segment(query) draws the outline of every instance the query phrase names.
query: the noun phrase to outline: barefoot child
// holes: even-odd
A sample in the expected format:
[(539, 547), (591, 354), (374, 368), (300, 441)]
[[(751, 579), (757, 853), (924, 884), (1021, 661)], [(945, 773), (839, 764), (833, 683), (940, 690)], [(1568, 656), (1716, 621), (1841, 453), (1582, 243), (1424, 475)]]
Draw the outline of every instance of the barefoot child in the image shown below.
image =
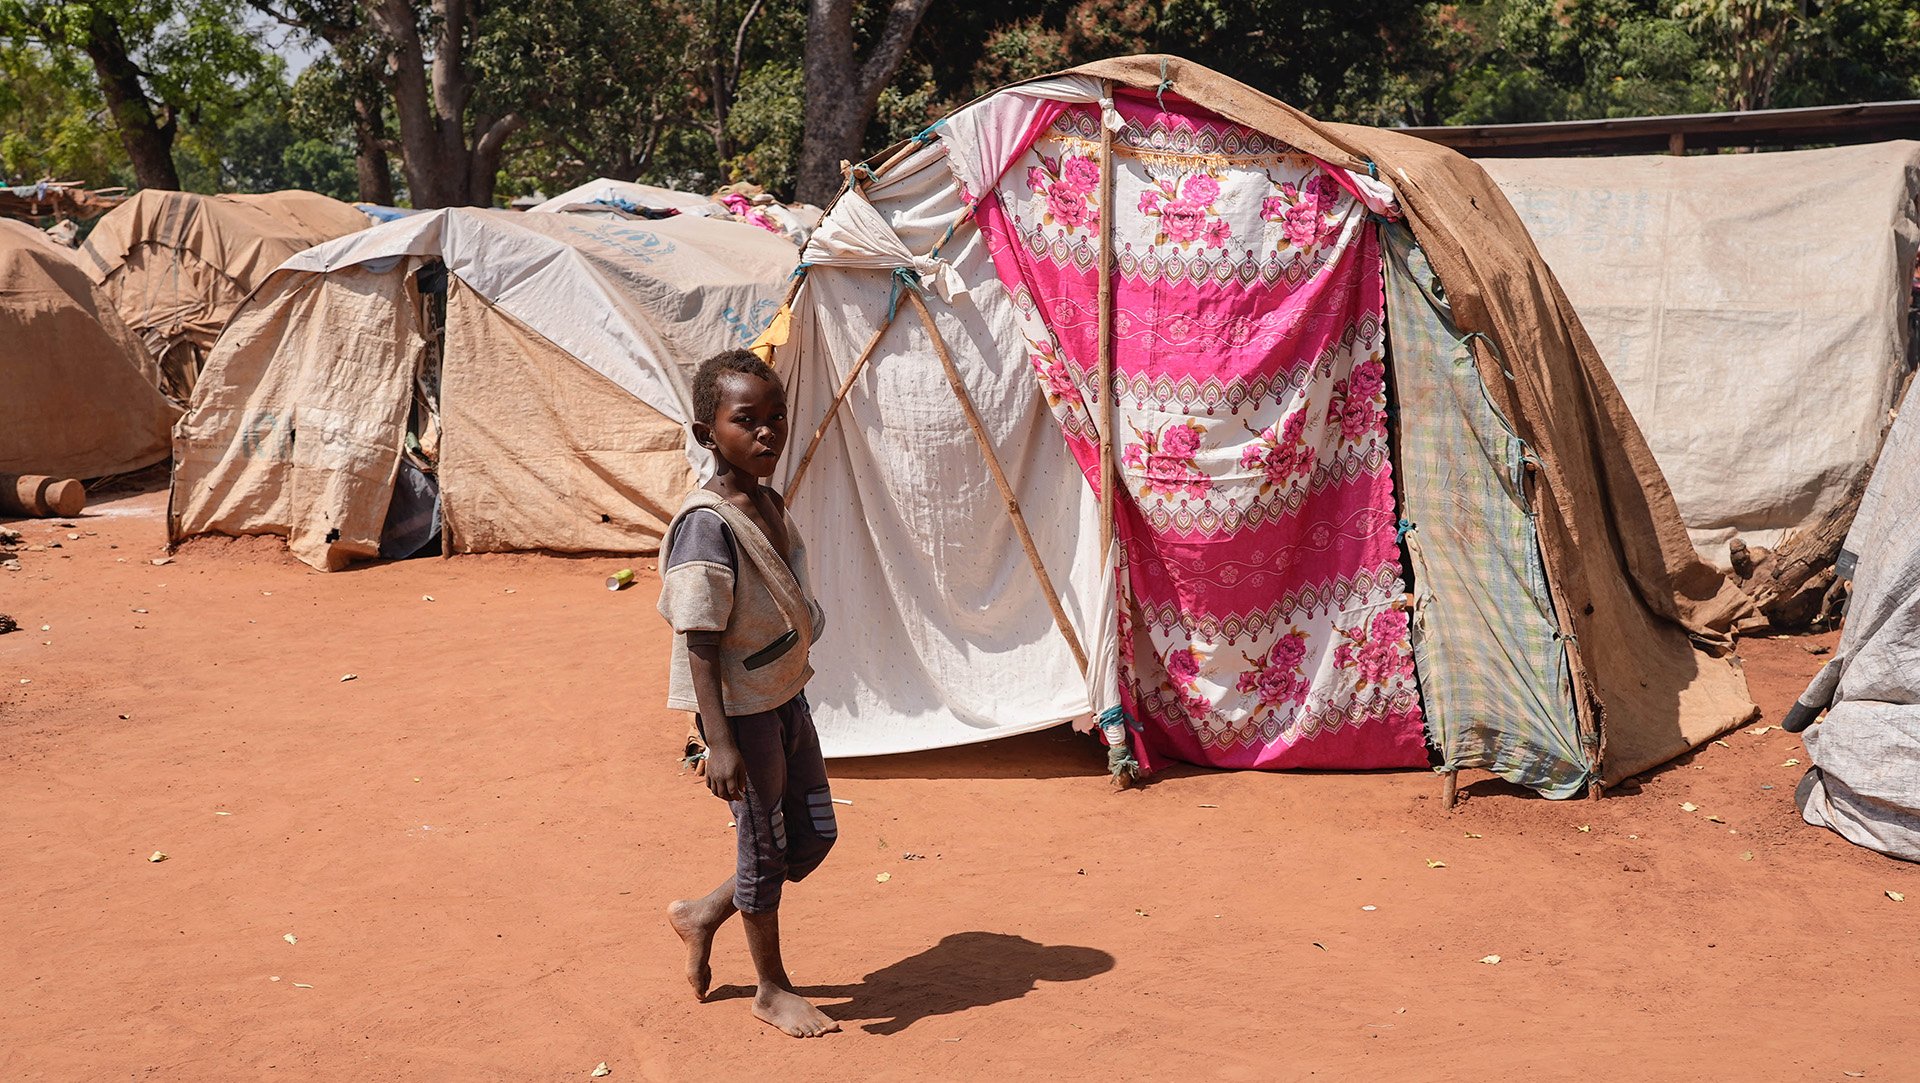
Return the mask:
[(689, 495), (670, 526), (661, 559), (663, 584), (658, 608), (676, 632), (667, 705), (694, 712), (708, 750), (704, 772), (709, 791), (729, 802), (737, 828), (737, 871), (704, 897), (671, 903), (668, 918), (688, 948), (688, 979), (703, 1000), (712, 981), (709, 960), (714, 932), (738, 910), (759, 980), (752, 1010), (757, 1017), (795, 1037), (814, 1037), (840, 1026), (795, 992), (782, 962), (777, 911), (784, 882), (801, 880), (821, 863), (838, 834), (822, 754), (802, 689), (811, 675), (808, 652), (821, 627), (821, 612), (806, 588), (805, 553), (778, 494), (759, 483), (773, 473), (788, 435), (784, 390), (771, 369), (748, 351), (734, 351), (706, 360), (694, 376), (694, 437), (715, 455), (717, 477)]

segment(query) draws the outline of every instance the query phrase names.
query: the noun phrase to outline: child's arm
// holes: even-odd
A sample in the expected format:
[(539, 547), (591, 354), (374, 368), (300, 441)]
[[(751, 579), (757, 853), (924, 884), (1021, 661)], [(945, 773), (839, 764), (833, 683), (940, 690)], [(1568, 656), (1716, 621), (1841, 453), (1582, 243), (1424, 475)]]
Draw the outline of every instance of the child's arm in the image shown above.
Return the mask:
[(739, 800), (745, 795), (746, 775), (730, 721), (725, 712), (720, 673), (719, 648), (717, 642), (689, 642), (687, 651), (691, 677), (708, 751), (704, 769), (706, 782), (711, 792), (728, 801)]

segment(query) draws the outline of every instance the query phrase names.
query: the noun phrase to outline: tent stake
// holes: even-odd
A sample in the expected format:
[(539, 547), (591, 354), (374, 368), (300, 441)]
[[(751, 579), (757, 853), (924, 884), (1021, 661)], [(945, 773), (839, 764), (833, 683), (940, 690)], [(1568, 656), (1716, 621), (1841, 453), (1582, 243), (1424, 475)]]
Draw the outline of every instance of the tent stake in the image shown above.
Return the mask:
[(916, 290), (903, 290), (903, 300), (913, 306), (929, 334), (934, 350), (942, 365), (946, 378), (955, 394), (967, 423), (981, 450), (1023, 548), (1051, 610), (1056, 625), (1066, 640), (1083, 676), (1088, 672), (1087, 656), (1067, 617), (1059, 596), (1041, 559), (1015, 495), (969, 393), (930, 312)]
[(816, 429), (783, 495), (783, 499), (790, 504), (810, 463), (828, 430), (834, 422), (843, 403), (891, 324), (892, 315), (878, 327), (863, 351), (856, 360), (838, 389), (828, 410)]

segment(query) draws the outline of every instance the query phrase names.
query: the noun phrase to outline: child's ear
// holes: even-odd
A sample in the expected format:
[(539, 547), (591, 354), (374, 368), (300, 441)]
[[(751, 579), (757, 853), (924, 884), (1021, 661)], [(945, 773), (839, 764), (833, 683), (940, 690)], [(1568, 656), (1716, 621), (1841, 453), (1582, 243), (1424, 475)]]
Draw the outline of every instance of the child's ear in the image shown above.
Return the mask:
[(715, 446), (711, 428), (707, 423), (695, 421), (691, 426), (692, 432), (696, 443), (703, 447), (711, 449)]

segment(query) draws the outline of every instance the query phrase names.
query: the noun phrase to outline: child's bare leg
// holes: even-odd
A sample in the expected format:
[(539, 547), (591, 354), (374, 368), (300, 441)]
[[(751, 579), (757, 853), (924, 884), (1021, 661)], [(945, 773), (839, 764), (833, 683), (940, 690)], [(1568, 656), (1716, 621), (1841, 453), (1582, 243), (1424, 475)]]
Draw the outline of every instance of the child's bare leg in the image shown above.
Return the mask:
[(753, 1008), (755, 1016), (794, 1037), (812, 1037), (839, 1030), (839, 1024), (793, 991), (791, 981), (784, 968), (779, 941), (778, 911), (742, 914), (750, 952), (759, 978)]
[(668, 908), (669, 922), (686, 945), (688, 951), (686, 976), (698, 999), (704, 1000), (711, 986), (710, 958), (713, 938), (720, 926), (737, 911), (733, 901), (736, 878), (731, 876), (704, 897), (672, 902)]

